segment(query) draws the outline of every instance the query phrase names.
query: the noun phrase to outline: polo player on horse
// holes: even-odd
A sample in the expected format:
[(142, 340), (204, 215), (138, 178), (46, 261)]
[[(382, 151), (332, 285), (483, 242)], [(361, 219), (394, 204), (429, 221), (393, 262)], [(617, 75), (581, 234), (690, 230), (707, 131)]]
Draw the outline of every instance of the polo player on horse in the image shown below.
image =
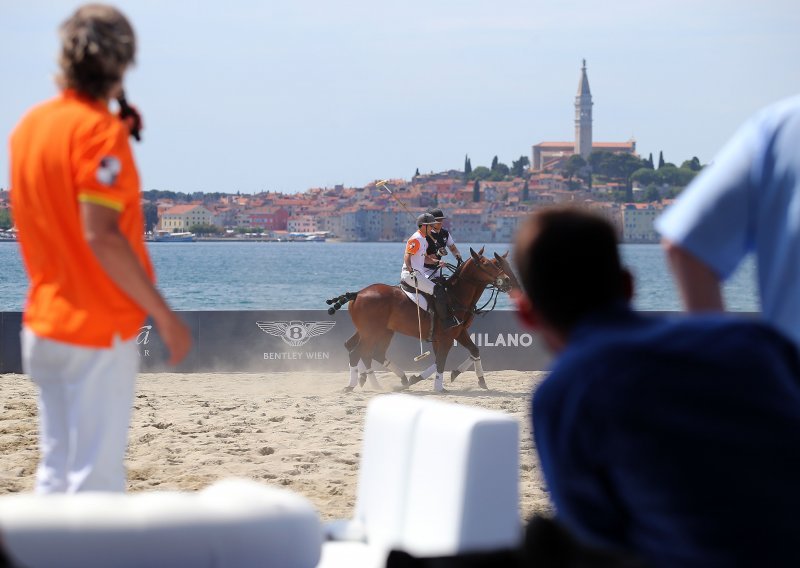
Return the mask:
[(426, 254), (425, 267), (430, 273), (434, 277), (442, 276), (441, 269), (444, 263), (440, 262), (442, 258), (448, 254), (448, 249), (453, 253), (459, 267), (463, 262), (462, 257), (451, 234), (448, 230), (443, 228), (443, 220), (446, 218), (441, 208), (427, 210), (434, 218), (436, 222), (427, 238), (428, 242), (428, 246)]
[(436, 222), (434, 216), (429, 213), (424, 213), (417, 218), (418, 230), (407, 240), (400, 280), (416, 292), (419, 291), (432, 296), (434, 300), (434, 310), (444, 329), (448, 329), (461, 324), (449, 311), (446, 291), (442, 285), (434, 282), (429, 279), (433, 272), (427, 269), (425, 265), (428, 248), (428, 239)]

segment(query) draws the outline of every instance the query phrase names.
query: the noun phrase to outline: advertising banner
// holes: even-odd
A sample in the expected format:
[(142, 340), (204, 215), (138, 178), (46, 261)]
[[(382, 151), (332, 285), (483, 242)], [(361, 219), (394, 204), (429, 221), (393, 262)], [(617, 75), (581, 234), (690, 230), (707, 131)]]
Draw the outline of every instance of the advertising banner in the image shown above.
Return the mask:
[[(292, 311), (189, 311), (179, 313), (192, 331), (193, 347), (186, 359), (176, 367), (167, 366), (168, 353), (154, 325), (148, 321), (140, 330), (136, 339), (143, 372), (246, 372), (347, 371), (349, 364), (345, 341), (354, 334), (354, 326), (345, 310), (330, 317), (325, 310), (298, 310)], [(479, 349), (485, 370), (544, 370), (549, 359), (538, 337), (520, 326), (514, 311), (495, 311), (475, 318), (469, 333)], [(21, 324), (21, 312), (5, 312), (0, 314), (0, 373), (22, 373), (19, 351), (19, 335)], [(388, 354), (388, 358), (408, 373), (420, 372), (436, 362), (433, 354), (416, 363), (412, 360), (420, 353), (419, 338), (394, 335)], [(453, 370), (470, 356), (463, 346), (456, 345), (451, 348), (445, 369)], [(422, 349), (432, 351), (431, 344), (424, 340)]]

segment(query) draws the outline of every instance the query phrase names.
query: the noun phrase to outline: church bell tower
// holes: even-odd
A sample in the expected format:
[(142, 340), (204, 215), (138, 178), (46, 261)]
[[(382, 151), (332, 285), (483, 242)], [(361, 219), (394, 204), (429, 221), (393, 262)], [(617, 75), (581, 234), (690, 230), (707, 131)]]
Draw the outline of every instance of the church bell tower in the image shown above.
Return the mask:
[(575, 101), (575, 144), (574, 151), (587, 161), (592, 150), (592, 108), (593, 104), (586, 69), (586, 61), (584, 58), (581, 70), (581, 75), (577, 95)]

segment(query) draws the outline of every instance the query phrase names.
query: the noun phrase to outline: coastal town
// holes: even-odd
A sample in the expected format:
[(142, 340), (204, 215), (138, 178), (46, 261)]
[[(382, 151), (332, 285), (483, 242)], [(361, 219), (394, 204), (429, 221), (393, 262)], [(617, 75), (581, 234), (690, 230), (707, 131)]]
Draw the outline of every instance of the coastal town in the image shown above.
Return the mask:
[[(371, 241), (400, 241), (413, 232), (417, 214), (434, 207), (442, 209), (460, 242), (510, 242), (521, 220), (533, 209), (566, 203), (592, 209), (614, 224), (623, 243), (656, 243), (659, 238), (652, 225), (655, 218), (703, 167), (695, 156), (678, 165), (665, 161), (663, 156), (642, 158), (636, 150), (636, 141), (602, 142), (593, 141), (592, 122), (593, 105), (585, 60), (582, 65), (575, 101), (574, 139), (570, 141), (545, 141), (532, 145), (528, 155), (521, 155), (508, 166), (495, 156), (489, 166), (472, 166), (470, 155), (465, 156), (463, 168), (434, 173), (416, 173), (409, 179), (376, 180), (361, 187), (337, 186), (312, 188), (300, 193), (262, 192), (253, 194), (233, 193), (187, 193), (152, 189), (142, 192), (146, 235), (150, 240), (249, 239), (280, 241), (310, 240)], [(9, 191), (0, 189), (0, 238), (13, 238), (13, 224), (9, 208)]]

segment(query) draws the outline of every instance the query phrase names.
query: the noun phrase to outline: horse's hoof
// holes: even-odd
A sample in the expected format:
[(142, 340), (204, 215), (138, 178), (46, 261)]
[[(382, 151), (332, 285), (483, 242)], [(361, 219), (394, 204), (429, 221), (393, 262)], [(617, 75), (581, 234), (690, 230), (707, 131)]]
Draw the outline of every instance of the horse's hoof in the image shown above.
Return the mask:
[(344, 387), (342, 392), (347, 393), (351, 392), (355, 389), (353, 388), (355, 387), (348, 386)]
[(367, 378), (366, 372), (361, 374), (359, 374), (359, 386), (363, 387), (365, 385)]
[(404, 374), (401, 378), (401, 384), (404, 386), (409, 386), (409, 381), (408, 379)]
[(450, 381), (451, 383), (460, 375), (460, 371), (456, 370), (452, 370), (451, 373)]
[(478, 380), (478, 386), (484, 389), (489, 390), (484, 379), (484, 377), (479, 377)]
[(423, 380), (421, 376), (419, 375), (412, 375), (408, 380), (408, 386), (411, 386)]

